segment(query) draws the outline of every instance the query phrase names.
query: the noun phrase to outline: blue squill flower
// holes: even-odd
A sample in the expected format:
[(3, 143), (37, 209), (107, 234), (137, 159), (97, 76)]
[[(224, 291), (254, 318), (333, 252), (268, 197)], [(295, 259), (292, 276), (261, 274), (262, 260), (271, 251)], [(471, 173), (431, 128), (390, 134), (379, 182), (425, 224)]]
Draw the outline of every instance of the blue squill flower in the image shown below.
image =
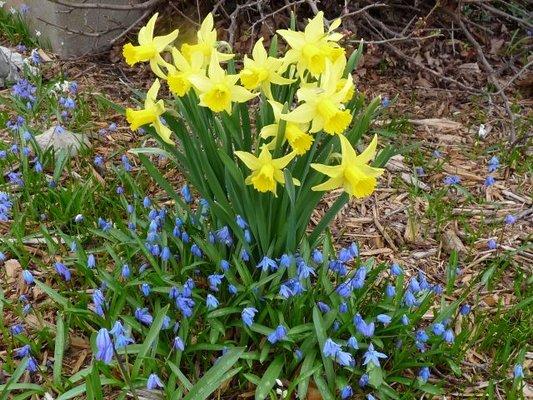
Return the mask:
[(317, 264), (321, 264), (323, 261), (323, 256), (322, 251), (321, 253), (318, 249), (314, 249), (312, 253), (312, 257), (313, 261)]
[(453, 331), (451, 329), (447, 329), (443, 334), (443, 339), (448, 343), (453, 343), (455, 339)]
[(208, 276), (208, 280), (210, 289), (214, 291), (218, 291), (219, 290), (218, 286), (221, 284), (222, 280), (224, 277), (224, 275), (220, 274), (213, 274)]
[(171, 318), (166, 315), (165, 315), (162, 322), (162, 330), (165, 330), (170, 328), (171, 322)]
[(398, 276), (403, 274), (403, 270), (400, 266), (400, 265), (396, 263), (392, 264), (390, 271), (393, 276)]
[(249, 226), (248, 225), (246, 221), (239, 215), (237, 215), (236, 218), (236, 222), (239, 227), (244, 230), (245, 229)]
[(444, 333), (445, 329), (444, 325), (441, 323), (435, 323), (432, 328), (433, 333), (438, 336), (442, 335)]
[(465, 316), (469, 314), (471, 310), (471, 306), (468, 304), (463, 304), (460, 308), (460, 314), (464, 316)]
[(351, 386), (347, 385), (343, 387), (340, 392), (341, 399), (344, 400), (351, 398), (353, 395), (353, 390)]
[(34, 283), (34, 278), (32, 274), (29, 270), (23, 270), (22, 275), (24, 282), (28, 285), (30, 285)]
[(229, 229), (226, 225), (220, 229), (216, 231), (215, 232), (214, 234), (216, 239), (219, 243), (223, 244), (229, 247), (233, 245), (233, 238)]
[(219, 264), (221, 269), (225, 272), (229, 270), (230, 266), (229, 262), (226, 260), (221, 260)]
[(89, 269), (93, 269), (96, 265), (96, 261), (95, 257), (92, 253), (88, 255), (87, 262), (87, 266)]
[(430, 372), (429, 367), (425, 366), (427, 367), (422, 367), (419, 372), (418, 378), (424, 383), (426, 383), (428, 380), (430, 376)]
[(335, 359), (339, 365), (344, 366), (352, 366), (356, 363), (353, 357), (350, 353), (342, 351), (340, 351), (336, 354)]
[(141, 291), (145, 297), (149, 296), (149, 295), (151, 292), (151, 288), (149, 284), (145, 283), (144, 282), (141, 286)]
[(409, 318), (404, 314), (401, 319), (402, 324), (405, 326), (407, 326), (410, 322)]
[(461, 180), (459, 176), (455, 175), (449, 175), (444, 178), (444, 184), (448, 186), (460, 184)]
[(206, 298), (206, 305), (209, 310), (215, 309), (218, 307), (219, 303), (218, 299), (216, 299), (216, 297), (210, 294), (208, 294)]
[(339, 304), (339, 312), (342, 314), (346, 313), (348, 310), (348, 306), (346, 302), (343, 302)]
[(171, 257), (171, 252), (168, 246), (164, 246), (162, 250), (160, 256), (162, 261), (169, 261)]
[(251, 243), (252, 241), (252, 235), (250, 231), (251, 230), (246, 229), (244, 232), (244, 238), (247, 243)]
[(327, 313), (331, 310), (330, 306), (325, 303), (319, 301), (317, 304), (318, 307), (322, 313)]
[(231, 294), (236, 294), (238, 290), (237, 289), (233, 284), (229, 284), (231, 285), (228, 285), (228, 292)]
[(508, 214), (504, 219), (505, 224), (507, 225), (511, 225), (515, 223), (517, 219), (516, 218), (516, 217), (510, 214)]
[(173, 348), (180, 351), (184, 351), (185, 347), (185, 345), (182, 338), (180, 336), (176, 336), (173, 341)]
[(104, 295), (101, 290), (97, 289), (95, 289), (92, 297), (95, 309), (96, 314), (100, 316), (104, 316), (105, 299)]
[(375, 350), (373, 344), (371, 343), (368, 347), (367, 351), (365, 352), (363, 356), (364, 360), (363, 361), (363, 365), (367, 365), (370, 363), (374, 364), (375, 366), (380, 367), (380, 363), (379, 359), (381, 358), (383, 359), (387, 358), (386, 354), (379, 352)]
[(327, 338), (322, 349), (324, 356), (329, 357), (335, 357), (340, 350), (341, 352), (341, 346), (335, 342), (330, 338)]
[(30, 356), (28, 359), (28, 361), (26, 369), (31, 373), (33, 373), (37, 371), (38, 369), (38, 363), (36, 359), (34, 357)]
[(54, 267), (56, 271), (65, 281), (69, 281), (71, 279), (71, 275), (70, 271), (64, 264), (60, 262), (56, 262), (54, 265)]
[(182, 188), (181, 190), (181, 194), (184, 200), (184, 202), (188, 204), (192, 202), (192, 196), (188, 185), (185, 184)]
[(385, 290), (385, 293), (388, 298), (391, 298), (395, 296), (396, 290), (394, 286), (390, 284), (388, 284)]
[(279, 325), (267, 336), (267, 340), (272, 344), (285, 340), (287, 334), (287, 330), (283, 325)]
[(385, 314), (379, 314), (378, 316), (377, 314), (376, 320), (380, 322), (385, 326), (389, 324), (391, 324), (390, 323), (392, 319), (389, 315)]
[(329, 269), (335, 273), (339, 274), (340, 276), (344, 276), (348, 273), (346, 267), (342, 261), (338, 260), (331, 260), (328, 265)]
[(191, 253), (195, 256), (199, 258), (202, 258), (203, 254), (201, 250), (197, 244), (193, 244), (191, 247)]
[(301, 361), (303, 358), (303, 353), (301, 349), (296, 349), (294, 352), (295, 358), (298, 360), (296, 361)]
[(250, 260), (250, 256), (248, 252), (244, 249), (242, 249), (240, 255), (241, 260), (246, 262)]
[(126, 279), (130, 277), (131, 273), (129, 266), (130, 265), (125, 264), (122, 266), (121, 273), (122, 278)]
[(362, 267), (358, 268), (355, 274), (350, 281), (350, 286), (351, 284), (352, 289), (361, 289), (364, 285), (366, 277), (367, 270), (365, 266), (360, 266)]
[(345, 298), (350, 296), (352, 292), (352, 288), (351, 287), (348, 283), (344, 282), (345, 283), (341, 283), (336, 289), (336, 292), (341, 296)]
[(362, 388), (366, 387), (368, 385), (369, 381), (369, 375), (365, 373), (360, 378), (358, 382), (358, 385)]
[(248, 327), (249, 327), (253, 324), (255, 315), (258, 311), (256, 308), (252, 307), (247, 307), (242, 310), (241, 315), (243, 323)]
[(146, 388), (149, 390), (154, 390), (165, 387), (164, 386), (164, 384), (156, 374), (153, 373), (149, 375), (147, 382)]
[(137, 308), (134, 314), (136, 319), (143, 324), (149, 326), (151, 325), (153, 321), (153, 317), (152, 316), (149, 312), (147, 308)]
[(487, 242), (487, 247), (489, 250), (493, 250), (497, 248), (498, 246), (497, 241), (493, 239), (489, 239)]
[(344, 263), (347, 263), (353, 260), (353, 257), (350, 250), (347, 248), (342, 248), (339, 252), (338, 256), (338, 260), (339, 260)]
[(426, 330), (421, 329), (417, 331), (415, 335), (416, 339), (417, 340), (424, 343), (428, 341), (429, 339), (429, 337), (425, 331)]
[(416, 277), (413, 277), (410, 281), (408, 287), (413, 293), (418, 293), (421, 289), (420, 285)]
[(96, 360), (102, 361), (106, 364), (110, 364), (113, 356), (113, 345), (107, 329), (103, 328), (99, 330), (96, 340), (97, 351), (95, 355)]
[(403, 300), (404, 304), (408, 307), (413, 307), (418, 306), (418, 302), (416, 298), (413, 293), (409, 290), (407, 290), (404, 295), (404, 299)]
[(293, 257), (287, 254), (284, 254), (280, 257), (279, 262), (279, 266), (285, 268), (289, 268), (292, 262)]
[(263, 272), (274, 271), (278, 269), (278, 264), (277, 266), (276, 261), (266, 256), (263, 257), (263, 258), (256, 267), (256, 268), (260, 268)]
[(21, 334), (24, 330), (24, 328), (22, 324), (15, 324), (11, 326), (10, 329), (11, 334), (15, 336)]
[(488, 175), (485, 180), (484, 185), (486, 187), (490, 187), (494, 185), (496, 181), (495, 180), (494, 176), (490, 175)]
[(15, 350), (15, 357), (18, 358), (22, 358), (26, 357), (31, 354), (30, 353), (31, 349), (30, 345), (24, 345), (24, 346)]
[(312, 267), (307, 264), (302, 260), (302, 261), (298, 263), (297, 272), (299, 279), (303, 280), (304, 279), (308, 279), (311, 275), (316, 276), (315, 271)]
[(522, 365), (517, 363), (517, 364), (514, 365), (513, 371), (514, 379), (519, 380), (517, 379), (522, 379), (524, 378), (524, 374)]
[(354, 316), (353, 321), (354, 324), (358, 332), (362, 334), (365, 337), (372, 337), (374, 334), (375, 329), (375, 325), (374, 322), (366, 323), (359, 313)]
[(498, 157), (494, 156), (489, 160), (488, 165), (488, 172), (491, 173), (495, 172), (498, 168), (500, 165), (500, 163)]
[(349, 347), (355, 350), (359, 349), (359, 347), (357, 339), (353, 336), (352, 336), (348, 339), (347, 343), (348, 347)]

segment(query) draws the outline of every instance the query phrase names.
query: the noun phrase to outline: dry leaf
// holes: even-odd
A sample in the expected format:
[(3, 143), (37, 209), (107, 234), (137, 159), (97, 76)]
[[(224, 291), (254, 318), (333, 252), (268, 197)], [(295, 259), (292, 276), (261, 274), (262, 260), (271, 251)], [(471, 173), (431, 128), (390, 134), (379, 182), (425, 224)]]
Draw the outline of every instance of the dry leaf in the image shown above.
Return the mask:
[(462, 253), (466, 252), (466, 249), (460, 238), (456, 234), (453, 230), (447, 230), (442, 236), (442, 242), (444, 249), (450, 253), (455, 250), (459, 253)]

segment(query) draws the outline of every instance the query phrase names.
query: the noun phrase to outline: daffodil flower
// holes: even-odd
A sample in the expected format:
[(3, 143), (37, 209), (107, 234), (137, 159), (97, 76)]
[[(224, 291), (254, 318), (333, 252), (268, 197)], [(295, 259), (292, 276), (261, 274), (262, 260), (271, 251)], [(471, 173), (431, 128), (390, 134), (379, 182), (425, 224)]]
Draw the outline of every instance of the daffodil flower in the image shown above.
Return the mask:
[(259, 88), (263, 91), (268, 98), (272, 98), (271, 88), (271, 84), (283, 85), (292, 83), (295, 80), (282, 77), (284, 60), (275, 58), (268, 55), (263, 45), (263, 37), (256, 42), (252, 51), (253, 58), (249, 58), (246, 54), (244, 57), (244, 66), (240, 73), (240, 80), (244, 87), (249, 90), (253, 90)]
[(149, 21), (146, 26), (142, 27), (138, 34), (138, 41), (139, 45), (135, 46), (131, 43), (127, 43), (123, 48), (123, 55), (128, 65), (132, 66), (139, 62), (145, 62), (149, 61), (152, 71), (161, 78), (165, 79), (166, 76), (159, 66), (162, 65), (167, 66), (169, 64), (164, 60), (160, 54), (168, 46), (177, 38), (179, 31), (176, 30), (165, 36), (154, 37), (154, 29), (158, 14), (157, 12)]
[(334, 166), (312, 163), (311, 167), (321, 173), (329, 177), (327, 181), (312, 188), (313, 191), (327, 191), (342, 187), (349, 195), (358, 198), (362, 198), (368, 196), (374, 192), (377, 182), (376, 178), (383, 173), (383, 169), (372, 167), (368, 165), (371, 159), (375, 156), (377, 144), (377, 136), (375, 136), (369, 146), (358, 156), (348, 140), (344, 135), (338, 135), (341, 145), (341, 151), (342, 153), (341, 164)]
[[(346, 103), (350, 101), (353, 97), (355, 93), (355, 86), (352, 78), (350, 74), (345, 79), (344, 74), (347, 62), (346, 58), (344, 56), (336, 58), (332, 65), (332, 74), (337, 78), (336, 89), (338, 92), (342, 91), (346, 94), (342, 100), (342, 103)], [(349, 88), (348, 90), (344, 90), (344, 86), (348, 84)]]
[(170, 139), (171, 131), (168, 127), (164, 125), (160, 117), (165, 112), (165, 108), (163, 100), (157, 101), (157, 97), (160, 87), (159, 79), (156, 79), (147, 93), (145, 98), (144, 109), (140, 110), (134, 110), (130, 108), (126, 109), (126, 118), (132, 130), (136, 130), (144, 125), (151, 124), (164, 141), (170, 144), (175, 143)]
[(235, 84), (239, 80), (239, 75), (228, 75), (225, 70), (221, 68), (216, 52), (212, 52), (208, 69), (207, 76), (199, 74), (189, 77), (190, 81), (198, 90), (200, 94), (200, 105), (209, 108), (215, 112), (225, 111), (231, 113), (232, 102), (245, 102), (256, 96), (243, 87)]
[[(284, 136), (283, 143), (286, 139), (294, 152), (298, 155), (305, 154), (310, 148), (314, 140), (312, 136), (307, 133), (308, 124), (299, 124), (291, 122), (287, 122), (285, 126), (285, 132), (280, 132)], [(280, 127), (279, 122), (282, 116), (283, 106), (281, 103), (271, 100), (268, 101), (272, 107), (274, 113), (275, 123), (263, 127), (259, 135), (264, 138), (275, 137), (267, 146), (271, 150), (275, 148)]]
[(190, 61), (185, 58), (175, 47), (172, 51), (174, 66), (169, 68), (169, 73), (167, 79), (168, 86), (172, 93), (176, 94), (177, 96), (181, 97), (188, 93), (188, 92), (192, 86), (190, 79), (190, 77), (198, 74), (202, 75), (206, 74), (203, 69), (204, 57), (203, 53), (197, 52), (193, 53)]
[(214, 27), (214, 21), (212, 13), (209, 13), (203, 21), (199, 30), (197, 33), (197, 44), (192, 44), (184, 43), (181, 48), (181, 52), (191, 63), (193, 58), (194, 53), (199, 52), (203, 54), (204, 63), (203, 67), (207, 67), (207, 63), (210, 62), (212, 53), (216, 53), (218, 61), (226, 61), (232, 58), (235, 55), (220, 52), (216, 50), (217, 46), (217, 33)]
[[(250, 153), (242, 151), (236, 151), (235, 155), (253, 172), (246, 178), (245, 183), (252, 186), (260, 192), (264, 193), (269, 191), (276, 195), (276, 191), (277, 183), (284, 185), (285, 181), (283, 170), (295, 156), (296, 154), (292, 152), (278, 159), (273, 159), (271, 153), (265, 145), (261, 151), (258, 157)], [(294, 184), (299, 186), (299, 181), (294, 178)]]
[(296, 63), (299, 75), (302, 76), (307, 69), (315, 78), (324, 71), (326, 66), (326, 60), (334, 61), (339, 56), (344, 56), (344, 49), (336, 43), (342, 38), (343, 34), (331, 32), (340, 25), (340, 19), (333, 21), (328, 32), (324, 32), (324, 23), (323, 12), (319, 12), (306, 26), (304, 32), (288, 30), (279, 30), (277, 31), (285, 40), (291, 48), (286, 54), (285, 58), (288, 63)]
[(305, 102), (288, 114), (284, 114), (281, 118), (289, 122), (300, 123), (312, 122), (310, 132), (313, 133), (322, 130), (330, 134), (342, 134), (346, 129), (352, 120), (352, 116), (350, 112), (344, 108), (343, 102), (353, 85), (350, 79), (347, 79), (343, 87), (339, 91), (337, 86), (338, 80), (332, 65), (328, 59), (326, 69), (318, 85), (302, 87), (297, 91), (298, 100)]

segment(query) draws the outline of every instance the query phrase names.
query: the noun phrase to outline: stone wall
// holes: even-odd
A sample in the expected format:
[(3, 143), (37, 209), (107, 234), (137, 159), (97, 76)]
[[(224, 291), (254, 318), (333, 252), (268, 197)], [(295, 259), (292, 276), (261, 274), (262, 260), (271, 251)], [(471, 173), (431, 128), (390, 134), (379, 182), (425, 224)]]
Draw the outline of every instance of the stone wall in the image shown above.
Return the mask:
[[(121, 10), (99, 9), (81, 9), (62, 6), (47, 0), (7, 0), (5, 7), (13, 7), (18, 8), (24, 3), (30, 8), (26, 16), (32, 29), (40, 32), (42, 37), (49, 42), (53, 51), (63, 58), (70, 58), (99, 52), (109, 48), (110, 42), (119, 35), (129, 26), (143, 15), (147, 11), (140, 9)], [(91, 4), (98, 3), (128, 5), (144, 2), (141, 0), (90, 0)], [(67, 0), (71, 2), (83, 2), (78, 0)]]

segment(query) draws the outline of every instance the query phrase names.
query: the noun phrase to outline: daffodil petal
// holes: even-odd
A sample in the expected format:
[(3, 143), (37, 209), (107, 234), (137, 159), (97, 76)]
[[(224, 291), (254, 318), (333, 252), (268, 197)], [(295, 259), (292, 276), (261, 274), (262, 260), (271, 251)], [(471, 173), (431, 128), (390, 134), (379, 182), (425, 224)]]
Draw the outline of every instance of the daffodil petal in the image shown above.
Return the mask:
[(257, 157), (250, 153), (242, 151), (235, 151), (235, 155), (251, 170), (255, 170), (259, 168), (260, 168), (261, 164), (258, 159)]

